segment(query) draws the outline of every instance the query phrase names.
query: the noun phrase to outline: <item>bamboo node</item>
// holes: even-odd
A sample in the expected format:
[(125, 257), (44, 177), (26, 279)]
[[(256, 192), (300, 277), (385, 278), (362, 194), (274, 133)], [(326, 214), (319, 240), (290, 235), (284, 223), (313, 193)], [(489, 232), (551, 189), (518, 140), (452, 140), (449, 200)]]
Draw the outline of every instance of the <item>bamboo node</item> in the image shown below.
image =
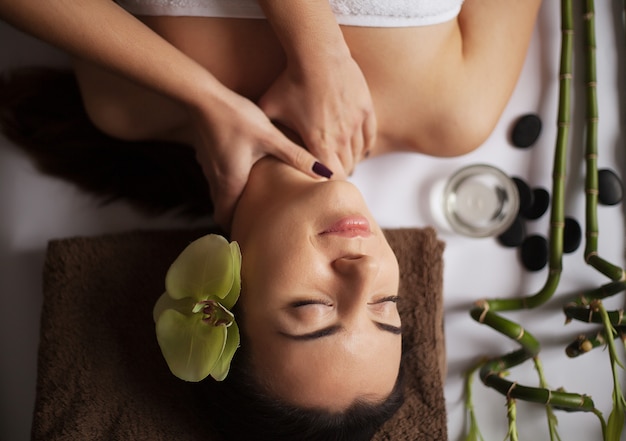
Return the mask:
[(548, 394), (546, 402), (543, 404), (547, 405), (550, 404), (550, 403), (552, 399), (552, 391), (549, 389), (547, 389)]
[(602, 302), (598, 299), (593, 299), (590, 303), (591, 311), (596, 312), (600, 311), (601, 303)]
[(525, 333), (525, 329), (522, 327), (520, 327), (520, 331), (516, 338), (515, 336), (515, 341), (518, 341), (522, 339)]
[(481, 304), (482, 310), (482, 311), (478, 319), (479, 324), (480, 323), (484, 323), (484, 320), (486, 316), (489, 311), (489, 303), (485, 301), (484, 301), (482, 305)]
[(511, 394), (516, 387), (517, 386), (517, 382), (513, 382), (508, 390), (506, 396), (508, 400), (512, 399)]
[(573, 79), (573, 74), (568, 72), (566, 73), (562, 73), (559, 75), (559, 79), (562, 80), (566, 80)]
[(599, 193), (598, 189), (594, 189), (590, 188), (585, 190), (585, 193), (589, 195), (598, 195)]
[(590, 340), (589, 340), (585, 338), (579, 345), (579, 349), (583, 352), (585, 353), (590, 351), (593, 349), (593, 345)]

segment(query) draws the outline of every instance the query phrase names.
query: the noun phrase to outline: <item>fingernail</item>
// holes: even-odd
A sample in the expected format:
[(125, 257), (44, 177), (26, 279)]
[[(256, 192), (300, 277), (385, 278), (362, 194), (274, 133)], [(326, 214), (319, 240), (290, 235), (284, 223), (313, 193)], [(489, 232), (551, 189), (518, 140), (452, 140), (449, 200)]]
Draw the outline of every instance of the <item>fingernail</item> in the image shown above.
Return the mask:
[(333, 172), (324, 165), (321, 163), (316, 161), (313, 166), (312, 169), (313, 172), (320, 176), (330, 179), (333, 174)]

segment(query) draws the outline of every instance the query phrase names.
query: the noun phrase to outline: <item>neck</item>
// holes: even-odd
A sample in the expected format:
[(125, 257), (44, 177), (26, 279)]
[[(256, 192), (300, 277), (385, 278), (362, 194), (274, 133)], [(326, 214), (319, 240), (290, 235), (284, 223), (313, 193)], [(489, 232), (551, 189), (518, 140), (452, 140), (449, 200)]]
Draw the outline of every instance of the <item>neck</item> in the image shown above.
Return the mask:
[(267, 157), (258, 161), (252, 168), (246, 185), (236, 206), (231, 224), (231, 239), (240, 240), (245, 236), (246, 226), (251, 221), (250, 217), (259, 218), (280, 209), (280, 204), (284, 202), (289, 195), (299, 190), (304, 185), (316, 181), (290, 166), (274, 158)]

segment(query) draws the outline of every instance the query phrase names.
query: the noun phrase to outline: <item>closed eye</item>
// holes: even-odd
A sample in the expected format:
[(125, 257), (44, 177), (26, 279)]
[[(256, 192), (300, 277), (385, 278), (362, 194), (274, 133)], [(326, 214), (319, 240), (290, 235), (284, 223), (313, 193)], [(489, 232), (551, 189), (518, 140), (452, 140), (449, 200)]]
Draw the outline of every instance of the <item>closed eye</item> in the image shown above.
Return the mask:
[(371, 305), (376, 305), (385, 303), (390, 302), (395, 303), (399, 300), (399, 296), (395, 295), (397, 296), (387, 296), (376, 300), (367, 304)]
[(310, 305), (314, 305), (333, 306), (332, 302), (328, 301), (329, 300), (317, 299), (306, 299), (304, 300), (298, 300), (290, 303), (289, 306), (293, 308), (297, 308)]

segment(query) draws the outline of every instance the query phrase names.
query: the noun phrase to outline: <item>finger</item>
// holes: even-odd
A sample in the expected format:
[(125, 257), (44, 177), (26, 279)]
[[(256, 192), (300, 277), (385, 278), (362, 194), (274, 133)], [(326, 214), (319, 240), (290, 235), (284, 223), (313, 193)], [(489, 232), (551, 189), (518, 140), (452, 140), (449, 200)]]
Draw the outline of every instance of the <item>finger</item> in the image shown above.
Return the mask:
[(312, 137), (309, 137), (304, 143), (308, 151), (322, 163), (332, 170), (334, 173), (332, 178), (343, 179), (347, 178), (345, 166), (337, 152), (329, 147), (327, 142), (320, 136), (316, 136)]
[(377, 120), (375, 115), (372, 111), (365, 120), (365, 121), (362, 127), (363, 129), (363, 135), (364, 149), (363, 153), (364, 157), (368, 157), (371, 153), (375, 146), (377, 135)]
[(360, 126), (354, 133), (351, 141), (352, 153), (352, 166), (350, 174), (352, 174), (357, 163), (363, 159), (365, 150), (364, 145), (364, 132)]
[(213, 217), (215, 221), (224, 231), (229, 232), (235, 208), (241, 195), (244, 186), (240, 184), (238, 180), (226, 179), (223, 180), (219, 179), (210, 179), (210, 191), (214, 207), (214, 212)]
[(282, 142), (269, 152), (271, 154), (286, 163), (308, 175), (315, 178), (323, 177), (329, 179), (333, 176), (334, 171), (305, 149), (290, 141), (284, 138), (284, 142)]
[(335, 141), (335, 146), (333, 150), (334, 155), (339, 159), (346, 174), (346, 176), (351, 174), (356, 160), (354, 150), (360, 150), (359, 143), (359, 136), (355, 134), (358, 132), (353, 130), (350, 136), (338, 137)]

